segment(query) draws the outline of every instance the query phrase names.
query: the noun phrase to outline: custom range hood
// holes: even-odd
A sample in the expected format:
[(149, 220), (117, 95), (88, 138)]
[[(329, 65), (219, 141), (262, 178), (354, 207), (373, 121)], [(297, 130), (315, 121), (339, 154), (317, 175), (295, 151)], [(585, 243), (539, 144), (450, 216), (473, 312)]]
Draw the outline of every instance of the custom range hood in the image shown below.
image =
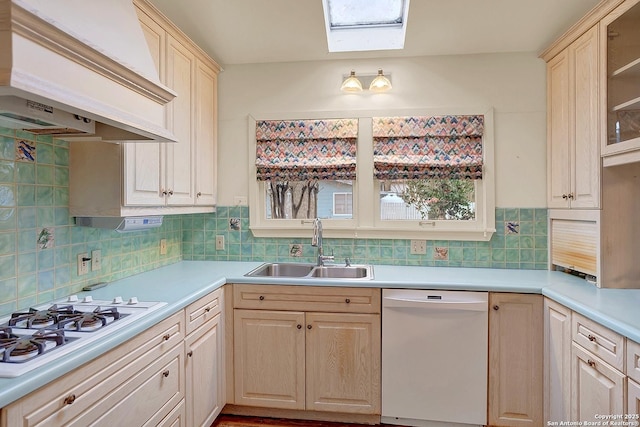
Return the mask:
[(115, 142), (176, 142), (174, 135), (166, 129), (165, 105), (175, 97), (175, 92), (160, 83), (154, 62), (131, 0), (0, 0), (0, 99), (0, 126), (29, 130), (38, 134), (49, 134), (64, 137), (72, 136), (79, 140), (99, 140)]

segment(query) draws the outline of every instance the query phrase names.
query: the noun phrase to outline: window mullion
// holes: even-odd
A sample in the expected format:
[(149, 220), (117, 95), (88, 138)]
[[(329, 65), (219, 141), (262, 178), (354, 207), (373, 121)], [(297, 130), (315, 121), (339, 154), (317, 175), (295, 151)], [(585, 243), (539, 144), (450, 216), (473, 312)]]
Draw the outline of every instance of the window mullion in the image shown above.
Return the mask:
[(376, 211), (379, 203), (377, 190), (373, 172), (373, 151), (372, 120), (370, 116), (365, 118), (360, 118), (359, 123), (357, 154), (357, 166), (356, 191), (354, 195), (354, 217), (357, 222), (357, 227), (367, 229), (374, 227)]

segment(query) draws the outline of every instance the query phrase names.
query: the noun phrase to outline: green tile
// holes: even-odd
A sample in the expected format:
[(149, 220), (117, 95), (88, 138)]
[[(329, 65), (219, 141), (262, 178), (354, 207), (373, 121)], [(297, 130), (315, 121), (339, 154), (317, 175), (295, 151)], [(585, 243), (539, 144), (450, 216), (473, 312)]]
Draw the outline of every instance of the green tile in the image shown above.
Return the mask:
[(15, 182), (15, 162), (11, 161), (0, 160), (0, 183), (11, 183)]
[(4, 136), (0, 136), (0, 159), (9, 160), (15, 160), (15, 139), (12, 137)]
[(37, 160), (38, 164), (54, 164), (54, 152), (53, 145), (47, 144), (37, 144)]
[(16, 183), (32, 184), (36, 184), (36, 167), (34, 163), (16, 162)]
[(477, 250), (474, 248), (463, 248), (463, 261), (476, 261), (477, 255)]
[(17, 206), (36, 206), (36, 186), (32, 185), (17, 185)]
[(17, 282), (18, 294), (18, 298), (23, 298), (36, 295), (37, 293), (37, 276), (34, 274), (29, 274), (27, 275), (22, 275), (18, 276)]
[(55, 145), (57, 146), (54, 146), (54, 164), (60, 166), (68, 166), (69, 164), (69, 150), (65, 147), (59, 146)]
[(54, 185), (59, 186), (65, 187), (69, 185), (69, 168), (67, 167), (55, 167), (54, 172), (54, 179), (53, 181)]
[(42, 165), (38, 164), (36, 168), (36, 183), (40, 185), (54, 185), (54, 167), (47, 165)]
[(15, 230), (17, 221), (17, 212), (15, 208), (0, 208), (0, 231)]
[(27, 273), (33, 273), (37, 271), (37, 259), (36, 252), (32, 252), (28, 253), (22, 253), (18, 254), (17, 259), (17, 271), (19, 276), (23, 275)]
[(532, 249), (520, 249), (520, 262), (533, 262), (534, 260), (534, 250)]
[(506, 262), (508, 263), (519, 262), (520, 258), (520, 250), (518, 249), (506, 249)]
[(38, 291), (40, 295), (40, 293), (54, 289), (54, 270), (47, 270), (45, 271), (38, 271), (37, 275), (38, 279)]
[(48, 207), (53, 206), (54, 202), (53, 187), (49, 186), (37, 186), (36, 191), (36, 206)]
[(16, 232), (2, 232), (0, 235), (0, 255), (7, 255), (16, 253)]
[(50, 248), (37, 251), (37, 266), (38, 270), (51, 269), (54, 267), (54, 253), (53, 249)]
[(10, 255), (0, 256), (0, 280), (7, 279), (16, 276), (16, 255), (12, 254)]
[(18, 208), (17, 215), (17, 219), (18, 227), (22, 229), (31, 228), (36, 228), (36, 208), (32, 207), (22, 207)]
[(505, 209), (504, 216), (504, 221), (518, 221), (520, 220), (519, 213), (519, 209), (509, 208)]
[(534, 238), (531, 236), (523, 236), (520, 238), (520, 242), (519, 247), (522, 248), (533, 248), (534, 246)]
[(0, 280), (0, 305), (17, 299), (17, 282), (15, 277), (3, 280)]
[(512, 235), (509, 235), (505, 236), (505, 244), (506, 248), (519, 248), (520, 246), (520, 236), (516, 234)]
[(36, 207), (37, 215), (37, 227), (51, 227), (55, 225), (54, 214), (54, 208), (50, 207)]
[(0, 184), (0, 207), (8, 208), (16, 206), (16, 202), (15, 187), (13, 184)]
[(533, 221), (534, 217), (534, 213), (535, 209), (525, 208), (521, 208), (519, 211), (519, 220), (522, 221)]

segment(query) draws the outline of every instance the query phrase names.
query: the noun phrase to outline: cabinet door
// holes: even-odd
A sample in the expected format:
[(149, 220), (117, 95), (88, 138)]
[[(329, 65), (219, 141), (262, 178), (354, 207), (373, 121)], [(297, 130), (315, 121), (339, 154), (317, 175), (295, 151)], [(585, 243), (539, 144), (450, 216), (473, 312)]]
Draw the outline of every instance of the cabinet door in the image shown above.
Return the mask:
[(598, 421), (596, 414), (623, 414), (625, 405), (624, 398), (624, 375), (600, 359), (594, 356), (577, 344), (573, 342), (572, 347), (572, 400), (571, 404), (572, 414), (571, 421)]
[(167, 85), (177, 93), (177, 97), (167, 105), (167, 113), (169, 128), (177, 138), (178, 142), (165, 144), (166, 156), (164, 163), (164, 168), (166, 175), (166, 186), (164, 190), (168, 192), (167, 205), (194, 205), (193, 160), (193, 126), (192, 121), (194, 105), (193, 98), (193, 86), (196, 60), (194, 54), (169, 34), (167, 44)]
[(490, 298), (489, 329), (489, 393), (488, 411), (489, 425), (517, 427), (522, 426), (539, 426), (543, 424), (543, 327), (543, 297), (539, 295), (499, 293), (491, 293)]
[(568, 195), (570, 191), (570, 139), (571, 135), (570, 128), (570, 119), (569, 102), (570, 98), (569, 87), (569, 59), (568, 50), (565, 49), (547, 64), (547, 107), (548, 151), (547, 155), (548, 181), (548, 208), (569, 208), (569, 202)]
[(570, 202), (572, 208), (595, 208), (599, 207), (600, 179), (600, 132), (598, 78), (599, 57), (598, 26), (596, 25), (582, 36), (569, 47), (572, 60), (571, 76), (573, 76), (573, 90), (572, 109), (574, 113), (574, 139), (571, 170), (572, 186), (571, 193), (573, 197)]
[(217, 114), (217, 73), (201, 61), (198, 61), (196, 69), (195, 116), (195, 163), (196, 205), (216, 205), (216, 160), (217, 138), (216, 120)]
[(185, 341), (186, 359), (186, 389), (187, 425), (195, 427), (210, 427), (224, 404), (223, 375), (223, 367), (222, 363), (223, 353), (222, 347), (221, 312), (187, 337)]
[(571, 354), (571, 310), (545, 297), (544, 304), (544, 419), (548, 421), (562, 421), (571, 419), (570, 402)]
[[(628, 408), (626, 413), (636, 415), (640, 414), (640, 384), (631, 379), (628, 379)], [(638, 421), (637, 417), (635, 420)]]
[(235, 309), (234, 314), (234, 362), (235, 404), (242, 405), (289, 409), (304, 409), (305, 405), (305, 317), (303, 312), (248, 310)]
[(380, 315), (373, 314), (307, 313), (306, 346), (307, 373), (306, 378), (306, 410), (345, 412), (368, 414), (380, 414), (380, 374), (381, 336)]
[[(128, 206), (159, 206), (164, 204), (164, 197), (161, 193), (164, 176), (161, 176), (161, 155), (162, 145), (158, 143), (130, 143), (124, 145), (124, 196), (123, 205)], [(160, 65), (165, 63), (166, 33), (160, 25), (145, 13), (138, 10), (140, 23), (161, 81), (164, 82), (164, 68)]]

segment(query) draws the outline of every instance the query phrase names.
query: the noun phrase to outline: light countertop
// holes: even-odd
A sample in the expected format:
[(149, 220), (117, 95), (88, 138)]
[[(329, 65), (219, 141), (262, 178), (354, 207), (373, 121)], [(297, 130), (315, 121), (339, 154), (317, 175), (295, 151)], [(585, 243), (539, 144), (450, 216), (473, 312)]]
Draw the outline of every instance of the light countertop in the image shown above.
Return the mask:
[(87, 348), (76, 350), (62, 360), (34, 370), (17, 378), (0, 378), (0, 408), (8, 404), (117, 346), (212, 291), (227, 283), (236, 283), (331, 286), (465, 290), (528, 293), (541, 294), (639, 343), (640, 340), (640, 290), (600, 289), (583, 280), (563, 273), (540, 270), (522, 270), (374, 265), (374, 280), (353, 280), (247, 277), (243, 275), (262, 263), (256, 262), (184, 261), (113, 282), (104, 287), (90, 292), (94, 299), (111, 299), (115, 296), (122, 296), (125, 300), (134, 296), (143, 301), (166, 301), (167, 305), (143, 318), (139, 323), (115, 332), (105, 339)]

